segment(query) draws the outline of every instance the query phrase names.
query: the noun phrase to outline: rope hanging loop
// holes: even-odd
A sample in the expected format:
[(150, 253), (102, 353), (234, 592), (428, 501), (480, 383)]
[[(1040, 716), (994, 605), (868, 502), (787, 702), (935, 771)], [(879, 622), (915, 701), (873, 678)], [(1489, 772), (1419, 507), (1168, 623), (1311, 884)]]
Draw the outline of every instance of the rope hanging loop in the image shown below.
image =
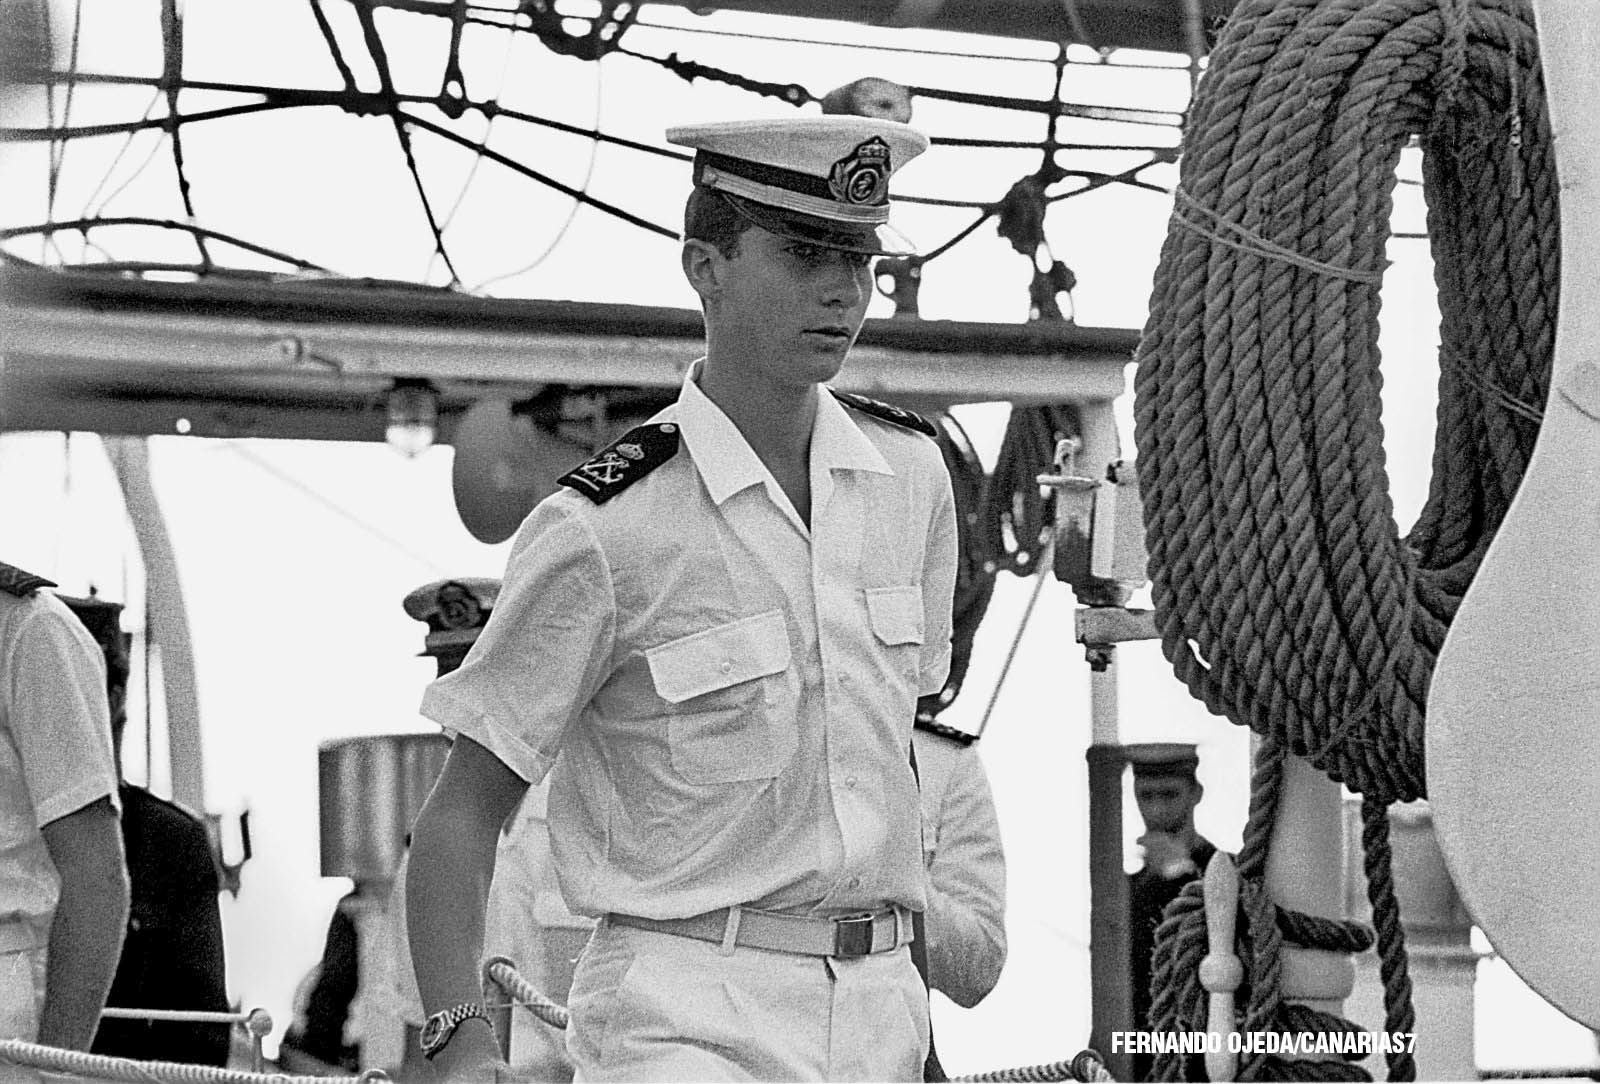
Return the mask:
[[(1446, 631), (1527, 468), (1549, 384), (1559, 279), (1557, 185), (1533, 19), (1527, 0), (1243, 0), (1224, 30), (1190, 110), (1177, 198), (1156, 277), (1135, 380), (1136, 437), (1155, 619), (1166, 658), (1197, 700), (1262, 737), (1239, 871), (1240, 1031), (1352, 1030), (1356, 1025), (1283, 1000), (1279, 955), (1283, 943), (1350, 952), (1378, 944), (1389, 1031), (1411, 1031), (1415, 1019), (1388, 849), (1386, 806), (1425, 795), (1423, 728), (1428, 685)], [(1411, 140), (1419, 139), (1441, 321), (1436, 436), (1429, 496), (1412, 531), (1400, 537), (1385, 475), (1377, 324), (1398, 161)], [(1363, 796), (1365, 865), (1376, 930), (1283, 910), (1266, 896), (1263, 868), (1287, 756), (1292, 753)], [(1151, 1019), (1159, 1030), (1196, 1030), (1204, 1019), (1205, 906), (1196, 881), (1168, 907), (1156, 941)], [(1239, 1079), (1364, 1079), (1359, 1065), (1256, 1056), (1239, 1065)], [(1414, 1079), (1415, 1060), (1400, 1051), (1388, 1053), (1389, 1079)], [(1177, 1080), (1191, 1069), (1181, 1057), (1157, 1058), (1157, 1076)]]

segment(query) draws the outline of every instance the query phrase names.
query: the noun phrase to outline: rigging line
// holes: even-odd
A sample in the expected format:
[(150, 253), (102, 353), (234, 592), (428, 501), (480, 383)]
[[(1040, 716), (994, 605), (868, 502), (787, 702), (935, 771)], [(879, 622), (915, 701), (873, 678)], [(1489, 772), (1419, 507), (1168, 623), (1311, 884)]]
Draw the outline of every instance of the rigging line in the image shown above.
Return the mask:
[(1108, 174), (1103, 172), (1078, 169), (1062, 170), (1059, 176), (1064, 179), (1073, 176), (1087, 182), (1083, 187), (1047, 196), (1046, 203), (1053, 203), (1078, 196), (1114, 184), (1123, 184), (1163, 194), (1172, 194), (1170, 188), (1141, 180), (1137, 175), (1147, 169), (1175, 161), (1174, 157), (1157, 152), (1148, 160), (1117, 173)]
[[(486, 115), (486, 122), (482, 134), (477, 143), (478, 149), (454, 201), (445, 216), (442, 229), (448, 229), (462, 206), (483, 161), (483, 148), (487, 146), (497, 115)], [(516, 38), (508, 34), (500, 72), (496, 82), (496, 89), (492, 98), (496, 99), (503, 93)], [(451, 68), (458, 72), (461, 97), (465, 99), (466, 92), (465, 77), (459, 74), (456, 58), (459, 50), (459, 24), (456, 25), (451, 46)], [(434, 257), (430, 257), (429, 263), (423, 277), (425, 281), (433, 269)], [(464, 11), (464, 7), (457, 7), (457, 11)], [(592, 169), (593, 159), (592, 153), (590, 163)]]
[(1155, 159), (1117, 174), (1107, 174), (1081, 170), (1066, 170), (1063, 176), (1080, 178), (1087, 182), (1083, 187), (1046, 197), (1046, 203), (1054, 203), (1079, 196), (1113, 184), (1122, 184), (1170, 196), (1172, 189), (1138, 179), (1137, 174), (1143, 170), (1162, 163), (1163, 159)]
[(976, 209), (988, 208), (992, 206), (991, 201), (916, 196), (899, 194), (894, 194), (893, 201), (897, 204), (911, 204)]
[(450, 285), (459, 286), (461, 281), (445, 246), (444, 239), (416, 161), (408, 127), (393, 83), (392, 72), (386, 48), (376, 27), (375, 14), (376, 0), (356, 0), (356, 10), (366, 46), (378, 72), (381, 96), (392, 123), (434, 240), (435, 251), (443, 260), (450, 276)]
[(797, 107), (822, 100), (798, 83), (782, 84), (758, 80), (696, 61), (682, 58), (675, 51), (664, 58), (633, 51), (617, 44), (612, 51), (664, 67), (690, 84), (697, 78), (703, 78), (758, 94), (777, 98)]
[[(1023, 150), (1040, 149), (1043, 145), (1038, 141), (935, 136), (930, 139), (931, 145), (981, 149), (1012, 149)], [(1119, 152), (1168, 150), (1177, 151), (1177, 143), (1167, 147), (1155, 147), (1148, 143), (1129, 144), (1082, 143), (1057, 142), (1053, 144), (1055, 150), (1094, 152), (1098, 151)]]
[(343, 54), (342, 48), (323, 8), (321, 0), (309, 0), (310, 6), (325, 44), (347, 90), (353, 92), (358, 90), (356, 79)]
[[(839, 39), (807, 38), (688, 25), (675, 25), (634, 20), (633, 26), (669, 32), (777, 43), (785, 45), (815, 46), (934, 57), (955, 60), (983, 60), (1035, 64), (1052, 62), (1050, 57), (1030, 57), (1011, 54), (974, 53), (877, 43), (853, 42)], [(527, 26), (519, 23), (517, 10), (468, 3), (466, 21), (526, 33), (534, 32)], [(379, 0), (382, 6), (438, 17), (443, 15), (440, 4), (422, 0)], [(1149, 61), (1109, 61), (1102, 55), (1099, 62), (1105, 66), (1131, 69), (1182, 70), (1187, 58), (1181, 63), (1161, 63)], [(902, 29), (867, 23), (858, 23), (862, 28), (881, 32)], [(963, 31), (938, 31), (960, 35)], [(1083, 48), (1095, 48), (1084, 43)]]
[(161, 138), (150, 141), (149, 149), (144, 158), (132, 172), (91, 211), (86, 207), (84, 217), (100, 218), (109, 205), (139, 177), (143, 174), (162, 147)]
[[(543, 250), (531, 261), (518, 269), (492, 277), (476, 286), (473, 292), (478, 292), (494, 284), (536, 269), (552, 254), (571, 228), (582, 205), (581, 199), (574, 199), (562, 224)], [(592, 127), (598, 131), (602, 115), (604, 67), (597, 62), (595, 66), (595, 103)], [(591, 143), (589, 158), (584, 177), (579, 190), (586, 193), (593, 177), (598, 157), (599, 142)]]
[[(81, 34), (82, 0), (77, 0), (74, 9), (74, 19), (67, 73), (65, 99), (61, 115), (62, 125), (69, 122), (78, 71)], [(64, 166), (66, 143), (51, 141), (47, 170), (49, 195), (47, 214), (54, 215), (60, 174)], [(38, 5), (42, 19), (44, 41), (48, 43), (54, 40), (53, 24), (50, 17), (50, 0), (39, 0)], [(51, 251), (64, 263), (66, 258), (54, 236), (41, 240), (41, 260), (46, 259)], [(47, 116), (54, 122), (56, 116), (55, 97), (53, 93), (46, 93)]]
[[(358, 115), (370, 115), (383, 111), (387, 102), (380, 95), (358, 91), (352, 92), (191, 80), (183, 83), (183, 89), (262, 95), (268, 102), (254, 104), (251, 108), (337, 107)], [(468, 102), (463, 103), (465, 109), (474, 109), (488, 116), (500, 115), (637, 151), (688, 162), (692, 156), (679, 152), (504, 107), (493, 101)], [(82, 72), (80, 81), (98, 84), (162, 87), (158, 78)], [(401, 104), (441, 105), (440, 96), (398, 93), (391, 96)], [(89, 134), (111, 134), (126, 130), (133, 122), (99, 126)], [(28, 138), (49, 138), (47, 129), (5, 129), (0, 132), (22, 132)], [(39, 80), (47, 86), (66, 79), (65, 72), (43, 72)], [(207, 119), (219, 113), (207, 112), (190, 115), (195, 119)], [(35, 137), (27, 133), (44, 133)]]
[[(884, 44), (861, 43), (838, 40), (790, 37), (685, 25), (679, 26), (641, 21), (635, 23), (636, 27), (667, 31), (777, 43), (788, 45), (807, 45), (935, 57), (953, 60), (997, 61), (1032, 64), (1051, 64), (1052, 57), (1030, 57), (1007, 54), (970, 53)], [(1171, 71), (1183, 69), (1178, 65), (1141, 61), (1106, 61), (1103, 57), (1101, 63), (1104, 67)], [(1095, 48), (1083, 42), (1083, 48)], [(861, 24), (873, 29), (873, 24)], [(961, 33), (957, 31), (944, 31), (950, 33)]]
[[(62, 127), (69, 123), (76, 86), (75, 76), (77, 71), (80, 51), (82, 16), (82, 0), (77, 0), (74, 6), (74, 15), (68, 65), (69, 77), (66, 84), (61, 117)], [(47, 214), (54, 216), (56, 202), (59, 192), (59, 178), (64, 165), (66, 146), (64, 141), (52, 141), (49, 158)], [(53, 96), (48, 104), (48, 115), (54, 120)], [(46, 41), (50, 40), (48, 18), (46, 14)], [(46, 10), (49, 6), (48, 0), (40, 0)]]
[(0, 128), (0, 140), (15, 142), (38, 142), (56, 138), (91, 138), (108, 135), (125, 134), (132, 136), (141, 131), (167, 127), (170, 123), (184, 124), (270, 110), (302, 107), (293, 103), (257, 102), (173, 116), (150, 117), (149, 112), (165, 93), (158, 89), (140, 120), (78, 126), (71, 128)]
[(995, 205), (984, 205), (980, 214), (972, 223), (960, 231), (945, 242), (921, 258), (921, 262), (925, 264), (942, 255), (968, 237), (995, 214)]
[(335, 515), (421, 565), (432, 570), (435, 576), (447, 576), (451, 573), (438, 564), (431, 558), (412, 549), (405, 543), (356, 515), (343, 505), (320, 492), (316, 488), (237, 442), (229, 441), (214, 445), (220, 450), (238, 456)]
[(503, 115), (513, 119), (546, 127), (569, 134), (582, 136), (600, 142), (662, 157), (688, 162), (692, 160), (692, 155), (602, 132), (597, 128), (586, 129), (559, 121), (503, 107), (493, 101), (482, 103), (468, 103), (468, 108), (475, 108), (489, 116)]
[(147, 226), (184, 231), (193, 234), (203, 234), (206, 239), (215, 240), (248, 251), (269, 257), (302, 269), (333, 274), (328, 268), (222, 232), (192, 223), (138, 216), (121, 216), (108, 218), (89, 218), (70, 221), (37, 223), (32, 225), (0, 228), (0, 242), (14, 237), (115, 226)]
[(976, 729), (981, 734), (985, 730), (1005, 684), (1043, 588), (1045, 581), (1050, 578), (1056, 541), (1056, 532), (1051, 530), (1034, 570), (1035, 583), (1015, 633), (983, 714)]
[[(80, 217), (89, 216), (91, 207), (98, 198), (133, 144), (137, 134), (137, 129), (131, 129), (126, 132), (126, 137), (94, 189), (84, 201), (80, 209)], [(143, 119), (147, 121), (160, 98), (159, 89), (151, 97), (143, 113)], [(10, 130), (0, 128), (0, 143), (16, 137), (9, 134)]]
[[(179, 114), (178, 100), (182, 79), (183, 55), (183, 26), (177, 0), (162, 0), (163, 84), (167, 97), (168, 123), (165, 127), (172, 151), (179, 192), (186, 215), (191, 223), (197, 222), (190, 183), (186, 170), (181, 130), (181, 126), (172, 119)], [(212, 261), (205, 237), (195, 233), (193, 237), (203, 265), (209, 267)]]
[[(651, 222), (587, 193), (566, 185), (530, 167), (492, 149), (485, 147), (482, 152), (487, 158), (529, 178), (639, 227), (672, 240), (679, 240), (679, 234), (675, 231)], [(449, 129), (413, 114), (402, 113), (407, 122), (447, 140), (472, 148), (471, 141)]]
[(1182, 114), (1177, 111), (1134, 109), (1115, 106), (1077, 104), (1050, 100), (1021, 98), (958, 90), (914, 86), (906, 88), (914, 95), (935, 99), (1023, 112), (1056, 112), (1062, 115), (1083, 119), (1176, 128), (1181, 127)]

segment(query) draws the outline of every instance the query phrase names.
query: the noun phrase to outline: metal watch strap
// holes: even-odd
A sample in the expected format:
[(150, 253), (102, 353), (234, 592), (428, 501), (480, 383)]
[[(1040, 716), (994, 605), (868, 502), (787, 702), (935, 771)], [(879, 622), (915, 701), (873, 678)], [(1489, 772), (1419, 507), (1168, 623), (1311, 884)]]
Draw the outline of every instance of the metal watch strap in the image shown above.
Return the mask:
[[(429, 1061), (445, 1048), (460, 1025), (469, 1019), (478, 1018), (485, 1020), (493, 1029), (493, 1022), (483, 1004), (476, 1002), (463, 1002), (430, 1016), (424, 1026), (422, 1037), (422, 1052)], [(429, 1034), (436, 1026), (439, 1034), (435, 1038)]]

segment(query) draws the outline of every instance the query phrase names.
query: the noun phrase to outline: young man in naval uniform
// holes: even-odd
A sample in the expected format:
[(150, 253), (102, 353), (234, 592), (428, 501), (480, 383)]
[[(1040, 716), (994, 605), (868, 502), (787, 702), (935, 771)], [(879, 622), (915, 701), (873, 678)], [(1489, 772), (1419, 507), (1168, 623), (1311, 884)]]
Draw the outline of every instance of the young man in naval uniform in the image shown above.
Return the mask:
[(927, 422), (890, 406), (832, 391), (870, 300), (872, 256), (901, 249), (887, 226), (889, 176), (928, 145), (925, 136), (902, 124), (869, 118), (826, 117), (714, 124), (670, 130), (668, 139), (697, 151), (681, 263), (705, 310), (706, 355), (690, 368), (677, 402), (562, 478), (565, 489), (533, 510), (515, 538), (497, 607), (462, 668), (430, 685), (421, 710), (455, 734), (455, 746), (414, 830), (408, 899), (412, 958), (429, 1021), (422, 1042), (446, 1078), (487, 1078), (500, 1067), (476, 972), (496, 831), (530, 784), (550, 773), (549, 816), (557, 874), (568, 906), (601, 919), (573, 977), (568, 1048), (581, 1080), (920, 1080), (928, 1032), (926, 993), (910, 958), (914, 913), (925, 906), (917, 785), (907, 756), (918, 695), (939, 691), (947, 671), (957, 536), (949, 480)]

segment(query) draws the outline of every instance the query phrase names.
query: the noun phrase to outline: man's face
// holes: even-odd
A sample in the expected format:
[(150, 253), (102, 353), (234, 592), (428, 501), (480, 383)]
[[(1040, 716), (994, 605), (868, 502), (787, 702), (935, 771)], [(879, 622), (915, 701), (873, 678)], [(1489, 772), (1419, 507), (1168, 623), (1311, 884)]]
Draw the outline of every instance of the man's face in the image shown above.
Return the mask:
[(1134, 794), (1139, 811), (1149, 832), (1179, 833), (1192, 827), (1193, 812), (1199, 801), (1202, 792), (1198, 781), (1176, 777), (1161, 777), (1139, 778), (1134, 779)]
[(873, 286), (871, 257), (784, 238), (754, 226), (742, 234), (737, 255), (722, 262), (726, 273), (716, 307), (717, 335), (740, 355), (742, 363), (760, 371), (777, 384), (814, 384), (831, 380), (843, 365), (863, 321)]

